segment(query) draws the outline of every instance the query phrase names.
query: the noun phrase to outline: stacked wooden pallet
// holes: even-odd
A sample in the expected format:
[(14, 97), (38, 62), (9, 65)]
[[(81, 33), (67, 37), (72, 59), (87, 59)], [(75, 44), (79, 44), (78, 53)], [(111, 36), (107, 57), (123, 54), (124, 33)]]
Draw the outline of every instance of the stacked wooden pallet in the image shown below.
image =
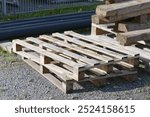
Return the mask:
[[(89, 81), (96, 85), (101, 85), (105, 82), (106, 84), (106, 79), (111, 78), (121, 77), (127, 80), (133, 80), (137, 78), (136, 75), (137, 73), (136, 68), (139, 63), (139, 55), (135, 52), (128, 51), (127, 49), (122, 48), (122, 46), (117, 46), (106, 41), (104, 41), (94, 38), (76, 33), (72, 31), (68, 31), (63, 34), (57, 33), (53, 33), (52, 36), (42, 35), (37, 38), (30, 37), (23, 40), (13, 40), (13, 51), (19, 55), (22, 56), (23, 60), (31, 66), (38, 71), (46, 78), (50, 81), (60, 89), (66, 93), (73, 92), (73, 86), (74, 82), (78, 83), (82, 82)], [(102, 38), (109, 38), (106, 36), (102, 36)]]
[(134, 52), (138, 52), (140, 55), (140, 61), (145, 64), (144, 65), (146, 70), (150, 71), (150, 0), (107, 0), (109, 4), (103, 5), (99, 5), (96, 9), (96, 15), (92, 16), (92, 29), (91, 34), (94, 35), (99, 35), (104, 34), (108, 35), (113, 34), (114, 40), (115, 38), (118, 42), (116, 43), (126, 46), (132, 46), (132, 51)]
[[(96, 15), (93, 15), (92, 18), (92, 23), (95, 24), (102, 24), (111, 23), (115, 23), (115, 25), (114, 30), (120, 32), (126, 32), (135, 30), (140, 29), (145, 29), (150, 27), (149, 20), (150, 22), (150, 1), (148, 0), (128, 0), (128, 2), (125, 1), (121, 2), (122, 0), (118, 3), (114, 3), (115, 0), (107, 0), (111, 3), (113, 3), (114, 4), (102, 5), (97, 6), (96, 11)], [(104, 33), (103, 31), (99, 32), (101, 31), (94, 32), (94, 30), (93, 29), (93, 34), (96, 33), (98, 34)]]

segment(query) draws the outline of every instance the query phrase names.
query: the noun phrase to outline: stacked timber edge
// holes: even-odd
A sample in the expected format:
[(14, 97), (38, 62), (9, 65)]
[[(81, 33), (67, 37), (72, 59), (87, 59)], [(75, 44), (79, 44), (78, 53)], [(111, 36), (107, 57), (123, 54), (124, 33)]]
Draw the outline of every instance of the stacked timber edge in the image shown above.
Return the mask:
[[(24, 40), (13, 40), (13, 52), (21, 56), (22, 56), (23, 60), (32, 67), (40, 73), (51, 82), (65, 93), (71, 93), (73, 90), (73, 84), (83, 82), (89, 81), (97, 86), (105, 84), (108, 78), (114, 78), (119, 77), (126, 80), (131, 81), (135, 80), (137, 77), (137, 72), (136, 68), (139, 64), (139, 54), (130, 51), (125, 49), (120, 46), (113, 45), (108, 42), (103, 40), (103, 41), (96, 38), (92, 38), (92, 37), (79, 34), (72, 31), (67, 31), (62, 34), (60, 33), (54, 33), (50, 36), (51, 35), (42, 35), (37, 38), (31, 37), (27, 38)], [(102, 36), (102, 38), (109, 38), (106, 36)]]
[(96, 36), (106, 35), (111, 37), (114, 38), (114, 42), (118, 45), (123, 45), (126, 49), (130, 48), (133, 52), (138, 52), (140, 55), (140, 68), (142, 63), (142, 68), (149, 72), (150, 70), (150, 0), (117, 0), (107, 0), (108, 4), (103, 5), (99, 5), (96, 9), (96, 14), (92, 16), (92, 20), (91, 35)]
[(113, 28), (114, 31), (119, 33), (120, 32), (126, 32), (130, 31), (146, 29), (150, 28), (150, 1), (148, 0), (117, 0), (119, 1), (112, 0), (108, 0), (108, 1), (113, 4), (99, 5), (98, 5), (96, 9), (96, 14), (92, 16), (92, 24), (96, 24), (94, 25), (92, 25), (92, 34), (103, 34), (107, 33), (103, 30), (97, 29), (97, 26), (95, 25), (100, 25), (104, 24), (113, 23), (115, 24)]

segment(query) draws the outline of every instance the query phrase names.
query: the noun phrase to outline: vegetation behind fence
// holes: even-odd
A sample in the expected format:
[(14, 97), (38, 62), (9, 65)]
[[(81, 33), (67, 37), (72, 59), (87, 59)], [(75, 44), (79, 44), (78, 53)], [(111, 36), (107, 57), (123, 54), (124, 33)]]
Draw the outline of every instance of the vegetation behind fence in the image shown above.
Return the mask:
[(61, 8), (71, 7), (80, 6), (84, 6), (91, 5), (97, 3), (95, 0), (0, 0), (0, 9), (1, 15), (8, 15), (17, 14), (28, 13), (40, 11), (45, 10), (51, 10)]

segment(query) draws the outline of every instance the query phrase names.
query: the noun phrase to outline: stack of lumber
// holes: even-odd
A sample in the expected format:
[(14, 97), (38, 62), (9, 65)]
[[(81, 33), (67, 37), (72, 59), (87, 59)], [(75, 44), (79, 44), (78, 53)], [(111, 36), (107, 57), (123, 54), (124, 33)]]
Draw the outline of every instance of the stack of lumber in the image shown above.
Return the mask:
[[(96, 11), (96, 15), (93, 15), (92, 18), (92, 23), (97, 25), (111, 23), (115, 23), (115, 25), (113, 29), (117, 32), (125, 32), (137, 30), (142, 29), (140, 30), (150, 28), (150, 22), (149, 24), (150, 18), (150, 0), (124, 0), (126, 1), (119, 0), (117, 3), (117, 1), (114, 3), (115, 0), (114, 1), (108, 0), (111, 4), (112, 3), (114, 4), (99, 5), (97, 6)], [(92, 32), (93, 33), (98, 34), (102, 34), (105, 32), (103, 31), (97, 31), (96, 33), (96, 28), (94, 33), (94, 28)]]
[(99, 20), (100, 20), (108, 22), (112, 22), (119, 21), (135, 17), (150, 13), (150, 1), (148, 0), (132, 0), (132, 1), (117, 3), (105, 5), (101, 5), (97, 6), (96, 11), (96, 15), (99, 16)]
[(140, 55), (140, 62), (141, 60), (145, 67), (146, 65), (146, 70), (150, 70), (150, 0), (107, 0), (107, 4), (97, 6), (96, 11), (96, 15), (92, 15), (92, 27), (91, 34), (94, 35), (100, 35), (104, 34), (109, 36), (113, 34), (114, 41), (119, 44), (124, 46), (124, 48), (131, 46), (130, 49), (132, 48), (133, 53), (134, 52), (138, 52)]
[[(14, 52), (22, 57), (24, 61), (32, 67), (39, 72), (56, 86), (60, 89), (66, 93), (69, 93), (73, 91), (73, 84), (82, 82), (86, 83), (86, 81), (90, 81), (92, 83), (97, 86), (107, 83), (108, 79), (110, 79), (118, 77), (130, 81), (134, 81), (137, 77), (137, 71), (136, 69), (139, 64), (139, 56), (136, 52), (132, 52), (122, 47), (122, 45), (119, 46), (113, 45), (109, 42), (95, 38), (91, 38), (87, 36), (76, 33), (72, 31), (67, 31), (62, 34), (60, 33), (54, 33), (51, 35), (42, 35), (37, 38), (31, 37), (27, 38), (24, 40), (13, 40), (13, 52)], [(105, 36), (101, 36), (101, 39), (110, 39), (109, 37)]]

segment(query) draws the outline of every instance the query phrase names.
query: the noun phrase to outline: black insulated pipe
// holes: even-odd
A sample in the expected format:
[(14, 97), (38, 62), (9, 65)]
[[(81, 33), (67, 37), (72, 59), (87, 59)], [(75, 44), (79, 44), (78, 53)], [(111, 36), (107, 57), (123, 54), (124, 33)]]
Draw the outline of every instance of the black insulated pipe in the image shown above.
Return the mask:
[(0, 41), (8, 39), (12, 39), (21, 37), (34, 36), (46, 33), (50, 33), (67, 30), (79, 29), (83, 28), (90, 27), (91, 23), (91, 15), (95, 14), (94, 13), (94, 11), (89, 11), (87, 12), (76, 13), (70, 14), (58, 15), (46, 17), (39, 18), (35, 18), (22, 20), (10, 21), (2, 23), (0, 23)]

